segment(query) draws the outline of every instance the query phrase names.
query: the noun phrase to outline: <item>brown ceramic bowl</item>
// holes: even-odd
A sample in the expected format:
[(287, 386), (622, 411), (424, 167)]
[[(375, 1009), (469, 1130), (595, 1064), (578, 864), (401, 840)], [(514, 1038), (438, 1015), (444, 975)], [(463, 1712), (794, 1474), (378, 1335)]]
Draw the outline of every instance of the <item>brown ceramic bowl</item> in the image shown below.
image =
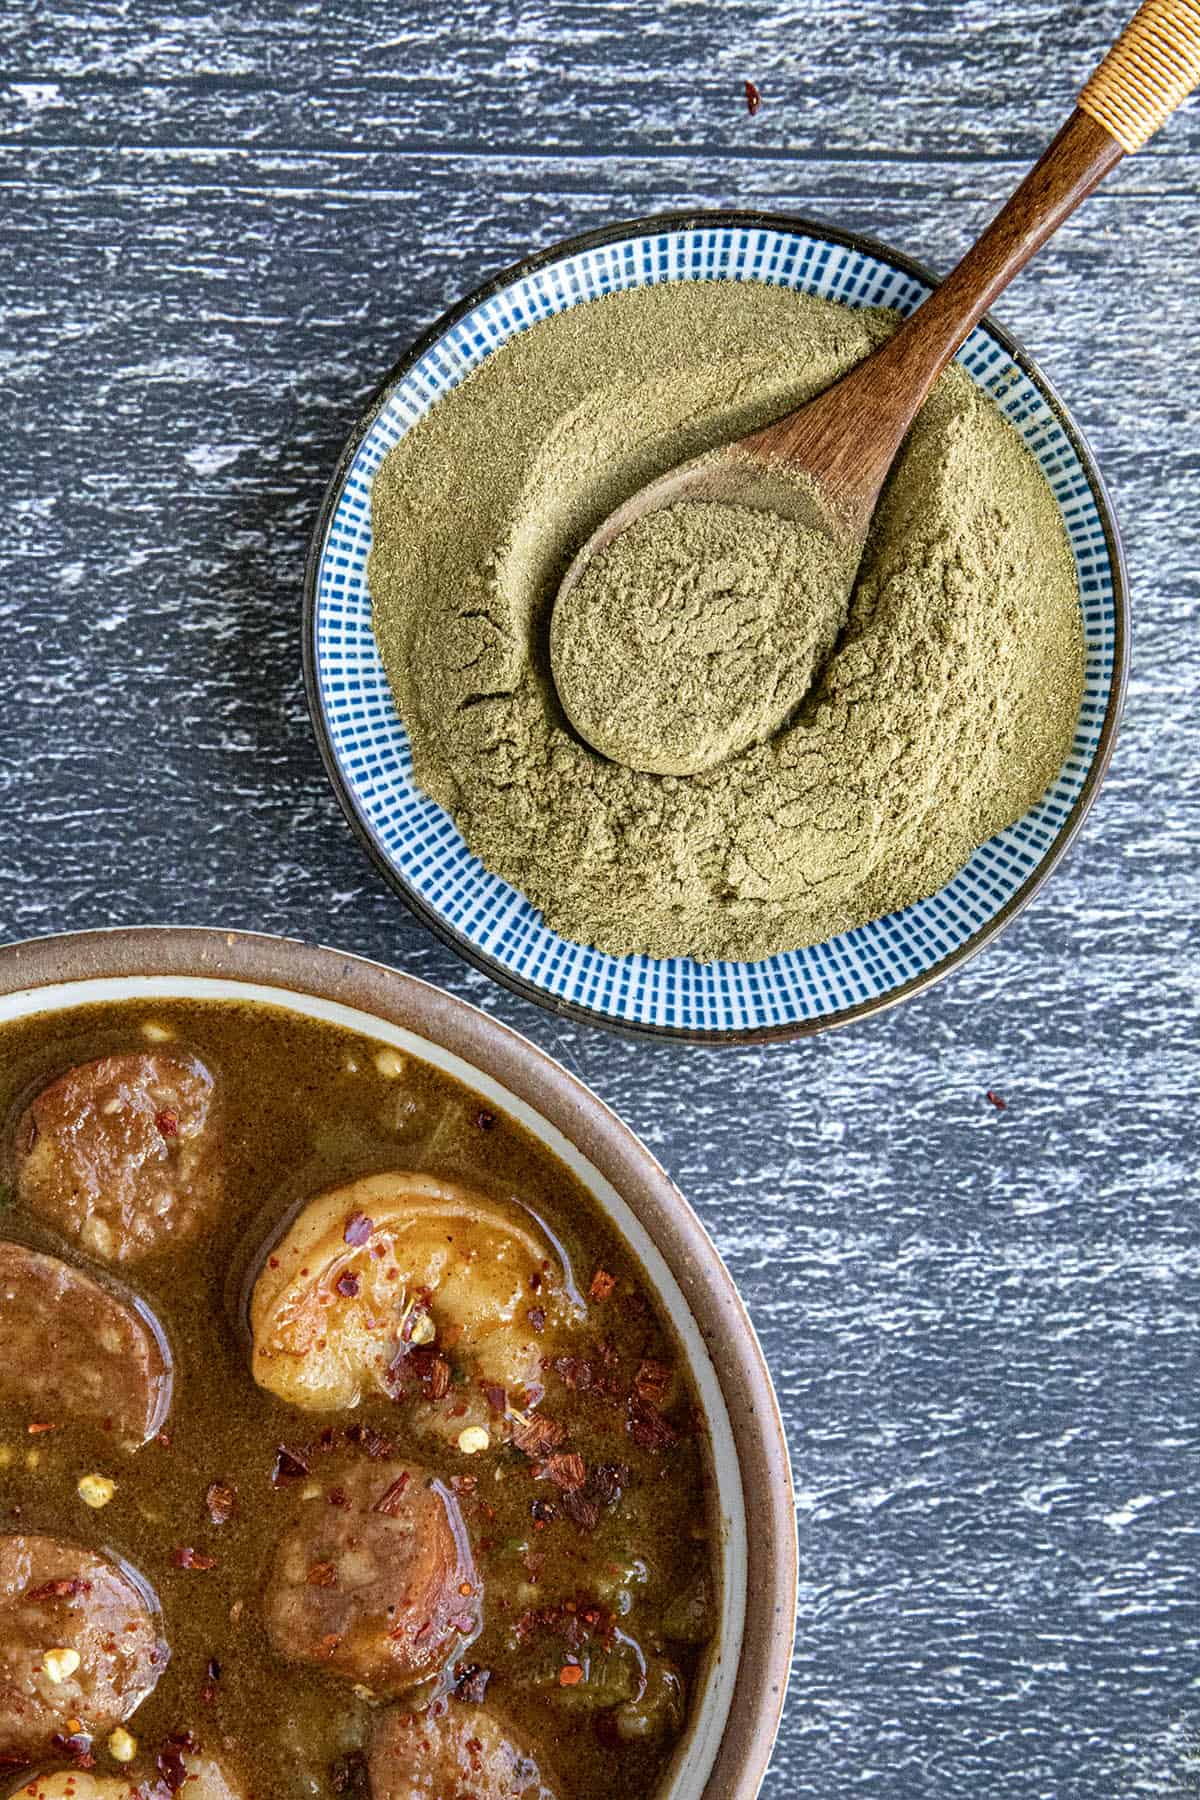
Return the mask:
[(0, 947), (0, 1035), (10, 1020), (88, 1005), (173, 997), (267, 1004), (345, 1025), (423, 1058), (461, 1080), (515, 1118), (572, 1168), (629, 1241), (668, 1312), (687, 1355), (711, 1433), (724, 1565), (721, 1623), (699, 1706), (673, 1761), (660, 1800), (752, 1800), (759, 1790), (779, 1724), (795, 1628), (797, 1553), (788, 1457), (775, 1395), (754, 1331), (726, 1269), (692, 1209), (647, 1149), (596, 1096), (538, 1048), (472, 1007), (406, 975), (343, 953), (268, 936), (189, 929), (150, 928), (74, 934)]

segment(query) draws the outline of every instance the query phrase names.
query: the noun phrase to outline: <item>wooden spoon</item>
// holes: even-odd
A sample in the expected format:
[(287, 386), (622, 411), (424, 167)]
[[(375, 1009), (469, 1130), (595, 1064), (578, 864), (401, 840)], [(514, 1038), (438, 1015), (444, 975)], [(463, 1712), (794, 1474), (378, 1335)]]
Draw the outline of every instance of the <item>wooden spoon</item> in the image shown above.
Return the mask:
[(818, 397), (768, 426), (684, 464), (645, 486), (609, 515), (574, 558), (559, 589), (556, 608), (576, 585), (591, 560), (632, 523), (649, 513), (685, 501), (710, 500), (763, 507), (829, 530), (842, 546), (861, 549), (881, 489), (912, 421), (944, 368), (995, 299), (1067, 217), (1125, 155), (1139, 149), (1200, 82), (1200, 0), (1146, 0), (1084, 89), (1076, 108), (1054, 142), (957, 267), (888, 341)]

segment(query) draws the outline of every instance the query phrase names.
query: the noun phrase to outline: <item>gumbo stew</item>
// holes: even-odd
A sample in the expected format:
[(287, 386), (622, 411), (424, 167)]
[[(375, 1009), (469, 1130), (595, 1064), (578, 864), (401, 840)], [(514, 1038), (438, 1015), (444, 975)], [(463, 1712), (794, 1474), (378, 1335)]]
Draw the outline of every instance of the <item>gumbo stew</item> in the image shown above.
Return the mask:
[(175, 1002), (85, 1009), (6, 1027), (0, 1039), (0, 1794), (54, 1800), (295, 1800), (332, 1795), (391, 1800), (625, 1800), (656, 1794), (703, 1679), (716, 1613), (719, 1566), (707, 1440), (681, 1352), (639, 1265), (581, 1184), (520, 1126), (438, 1071), (381, 1043), (269, 1007)]

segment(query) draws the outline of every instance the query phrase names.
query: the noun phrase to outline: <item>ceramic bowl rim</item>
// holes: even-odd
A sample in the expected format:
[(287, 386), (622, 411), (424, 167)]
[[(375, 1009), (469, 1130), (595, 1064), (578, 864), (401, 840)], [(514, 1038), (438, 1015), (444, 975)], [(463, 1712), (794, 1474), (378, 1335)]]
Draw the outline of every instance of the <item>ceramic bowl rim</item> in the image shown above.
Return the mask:
[(564, 1135), (617, 1191), (662, 1255), (707, 1347), (728, 1416), (748, 1524), (745, 1611), (741, 1651), (719, 1747), (700, 1800), (754, 1800), (767, 1769), (782, 1714), (796, 1624), (798, 1553), (790, 1462), (775, 1390), (753, 1325), (722, 1259), (696, 1213), (648, 1148), (596, 1094), (540, 1047), (469, 1003), (404, 972), (355, 954), (276, 935), (198, 927), (150, 926), (81, 931), (0, 945), (0, 999), (35, 997), (40, 990), (132, 978), (211, 979), (231, 988), (255, 986), (336, 1003), (410, 1032), (487, 1074)]
[(393, 387), (455, 324), (507, 287), (549, 264), (620, 241), (668, 232), (730, 228), (807, 235), (886, 262), (930, 288), (940, 279), (927, 265), (871, 235), (837, 226), (813, 216), (750, 209), (702, 208), (643, 215), (564, 238), (505, 267), (443, 312), (408, 348), (372, 390), (345, 442), (327, 485), (310, 538), (303, 584), (302, 645), (304, 683), (310, 719), (326, 774), (345, 817), (380, 875), (426, 928), (461, 959), (522, 998), (555, 1015), (631, 1037), (715, 1046), (760, 1044), (808, 1037), (881, 1013), (935, 985), (982, 950), (1024, 910), (1070, 849), (1097, 795), (1111, 760), (1128, 684), (1131, 628), (1127, 567), (1113, 501), (1091, 447), (1056, 388), (1020, 340), (988, 314), (979, 322), (1041, 393), (1079, 461), (1095, 499), (1112, 574), (1114, 627), (1112, 678), (1099, 738), (1078, 796), (1034, 870), (994, 915), (947, 955), (894, 988), (818, 1017), (717, 1031), (621, 1019), (551, 993), (506, 967), (443, 918), (386, 859), (338, 764), (321, 703), (316, 642), (319, 575), (325, 542), (350, 466)]

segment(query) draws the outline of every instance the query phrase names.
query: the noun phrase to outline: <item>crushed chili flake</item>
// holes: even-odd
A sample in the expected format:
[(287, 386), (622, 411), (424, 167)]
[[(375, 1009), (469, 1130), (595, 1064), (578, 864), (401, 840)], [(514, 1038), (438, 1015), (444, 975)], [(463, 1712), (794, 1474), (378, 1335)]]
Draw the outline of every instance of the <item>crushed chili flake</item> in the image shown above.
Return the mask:
[(487, 1109), (481, 1109), (476, 1113), (475, 1123), (479, 1129), (486, 1132), (492, 1130), (496, 1123), (496, 1115)]
[(529, 1284), (531, 1288), (535, 1293), (541, 1290), (542, 1282), (542, 1276), (539, 1272), (535, 1271), (529, 1275)]
[(534, 1469), (538, 1478), (547, 1478), (566, 1493), (584, 1487), (587, 1477), (587, 1470), (583, 1457), (576, 1452), (559, 1452), (550, 1455)]
[(164, 1109), (156, 1113), (155, 1118), (156, 1126), (164, 1139), (176, 1138), (179, 1133), (179, 1122), (177, 1114), (170, 1110)]
[(598, 1302), (608, 1301), (616, 1286), (616, 1278), (602, 1268), (597, 1268), (593, 1276), (589, 1289), (589, 1298)]
[(347, 1218), (343, 1233), (344, 1242), (353, 1247), (360, 1247), (368, 1242), (374, 1230), (374, 1223), (369, 1217), (360, 1212), (356, 1211)]
[(1008, 1105), (1007, 1101), (994, 1090), (990, 1089), (986, 1091), (986, 1099), (992, 1106), (998, 1110), (1006, 1110)]
[(190, 1546), (181, 1545), (174, 1548), (171, 1553), (171, 1562), (175, 1568), (207, 1571), (216, 1567), (216, 1557), (199, 1551)]
[(452, 1475), (450, 1479), (450, 1485), (455, 1494), (469, 1494), (474, 1492), (478, 1486), (478, 1477), (471, 1475)]
[(309, 1463), (305, 1456), (283, 1444), (277, 1446), (277, 1453), (271, 1476), (272, 1485), (278, 1487), (307, 1475), (309, 1471)]
[(344, 1487), (335, 1486), (330, 1491), (327, 1497), (328, 1503), (334, 1507), (347, 1508), (350, 1504), (350, 1499)]
[(563, 1383), (572, 1391), (588, 1391), (593, 1385), (595, 1374), (592, 1364), (584, 1359), (568, 1355), (564, 1355), (554, 1359), (550, 1365)]
[(560, 1669), (558, 1680), (561, 1687), (576, 1686), (584, 1680), (584, 1670), (577, 1664), (565, 1664)]
[(26, 1592), (23, 1596), (23, 1600), (28, 1603), (40, 1603), (53, 1599), (63, 1599), (91, 1593), (92, 1583), (82, 1577), (54, 1579)]
[(655, 1359), (645, 1358), (640, 1364), (633, 1383), (634, 1392), (640, 1399), (658, 1408), (662, 1407), (670, 1390), (673, 1374), (671, 1366)]
[(463, 1669), (455, 1684), (455, 1695), (463, 1703), (477, 1705), (483, 1703), (491, 1676), (491, 1671), (478, 1665), (472, 1664)]
[(363, 1450), (367, 1456), (374, 1460), (382, 1459), (395, 1453), (396, 1447), (393, 1440), (370, 1425), (362, 1424), (355, 1424), (347, 1428), (346, 1435), (347, 1442)]
[(358, 1295), (360, 1288), (360, 1280), (357, 1274), (351, 1270), (344, 1270), (338, 1277), (335, 1283), (335, 1287), (338, 1294), (346, 1298), (353, 1298)]
[(581, 1531), (590, 1532), (597, 1527), (601, 1514), (601, 1506), (598, 1500), (591, 1496), (585, 1489), (565, 1492), (563, 1499), (563, 1511)]
[(508, 1399), (506, 1391), (503, 1387), (493, 1383), (484, 1382), (479, 1385), (488, 1403), (489, 1411), (495, 1416), (503, 1416), (507, 1409)]
[(308, 1585), (324, 1588), (337, 1585), (337, 1572), (333, 1562), (323, 1561), (312, 1564), (307, 1573), (306, 1580)]
[(371, 1509), (388, 1517), (399, 1517), (403, 1512), (402, 1499), (412, 1479), (407, 1471), (402, 1471)]
[(754, 81), (744, 80), (744, 91), (748, 112), (753, 117), (758, 111), (762, 103), (762, 96)]
[(560, 1445), (566, 1436), (564, 1427), (555, 1420), (540, 1414), (534, 1414), (515, 1428), (512, 1434), (512, 1442), (516, 1448), (531, 1457), (541, 1456)]
[(173, 1441), (173, 1434), (168, 1430), (162, 1430), (157, 1435), (155, 1440), (162, 1448), (171, 1448)]
[(232, 1481), (222, 1479), (213, 1481), (206, 1491), (205, 1501), (211, 1523), (218, 1526), (227, 1523), (237, 1512), (237, 1496), (236, 1489)]
[(538, 1306), (527, 1309), (526, 1318), (532, 1329), (539, 1334), (544, 1330), (546, 1322), (546, 1313), (544, 1307)]
[(77, 1769), (86, 1770), (94, 1768), (96, 1759), (92, 1752), (92, 1737), (83, 1730), (69, 1734), (60, 1732), (54, 1733), (51, 1740), (52, 1748), (59, 1754), (68, 1758)]
[(58, 1428), (56, 1424), (50, 1422), (34, 1421), (27, 1424), (27, 1433), (31, 1435), (38, 1435), (54, 1431)]
[(156, 1756), (156, 1768), (169, 1793), (177, 1793), (190, 1778), (183, 1759), (184, 1753), (194, 1751), (196, 1744), (193, 1734), (187, 1730), (172, 1734), (164, 1740)]
[(316, 1654), (331, 1658), (342, 1641), (343, 1633), (331, 1632), (323, 1636), (315, 1646)]
[(634, 1396), (630, 1398), (627, 1421), (627, 1431), (639, 1447), (656, 1451), (673, 1446), (678, 1440), (678, 1432), (655, 1406)]
[(531, 1503), (530, 1512), (535, 1525), (542, 1526), (552, 1521), (556, 1516), (556, 1506), (551, 1502), (540, 1499), (536, 1499)]

